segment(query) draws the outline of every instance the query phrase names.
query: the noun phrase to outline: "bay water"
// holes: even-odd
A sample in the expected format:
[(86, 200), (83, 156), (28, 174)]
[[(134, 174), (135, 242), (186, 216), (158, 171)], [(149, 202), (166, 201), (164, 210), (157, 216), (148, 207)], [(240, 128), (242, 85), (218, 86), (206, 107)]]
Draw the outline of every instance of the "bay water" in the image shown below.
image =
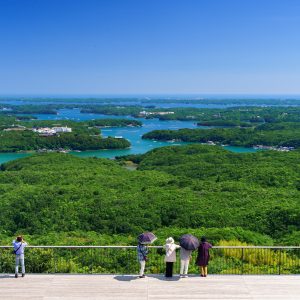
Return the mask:
[[(173, 142), (146, 140), (142, 139), (142, 135), (153, 130), (176, 130), (184, 128), (194, 129), (197, 128), (207, 129), (212, 127), (198, 126), (195, 121), (178, 121), (180, 120), (162, 121), (156, 119), (134, 118), (130, 116), (126, 116), (106, 115), (90, 113), (81, 113), (79, 109), (62, 109), (56, 114), (32, 114), (40, 120), (63, 120), (82, 121), (100, 119), (131, 119), (141, 121), (144, 125), (141, 127), (109, 127), (101, 129), (102, 136), (106, 137), (110, 136), (115, 137), (122, 137), (129, 140), (131, 144), (131, 148), (125, 149), (99, 150), (96, 151), (70, 152), (72, 154), (81, 157), (95, 157), (112, 158), (124, 155), (144, 153), (154, 148), (173, 145), (182, 145), (190, 143), (178, 142)], [(0, 164), (12, 160), (24, 157), (30, 155), (30, 153), (0, 153)], [(232, 152), (245, 153), (258, 151), (252, 148), (228, 146), (224, 146), (224, 148)]]

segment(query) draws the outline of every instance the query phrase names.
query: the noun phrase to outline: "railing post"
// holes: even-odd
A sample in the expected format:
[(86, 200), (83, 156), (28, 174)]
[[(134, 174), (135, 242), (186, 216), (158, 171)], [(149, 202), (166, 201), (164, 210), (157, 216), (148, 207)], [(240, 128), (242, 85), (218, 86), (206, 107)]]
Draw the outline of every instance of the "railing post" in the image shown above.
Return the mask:
[(91, 270), (91, 274), (93, 274), (94, 270), (94, 260), (95, 256), (94, 253), (94, 249), (92, 248), (90, 249), (92, 253), (91, 258), (92, 256), (92, 263)]
[(279, 252), (279, 271), (278, 269), (279, 273), (278, 271), (279, 275), (281, 275), (281, 258), (282, 250), (280, 247)]
[(53, 257), (54, 269), (54, 273), (57, 273), (57, 265), (56, 256), (56, 252), (54, 248), (52, 250)]
[(245, 274), (244, 273), (244, 248), (242, 248), (242, 264), (241, 275)]

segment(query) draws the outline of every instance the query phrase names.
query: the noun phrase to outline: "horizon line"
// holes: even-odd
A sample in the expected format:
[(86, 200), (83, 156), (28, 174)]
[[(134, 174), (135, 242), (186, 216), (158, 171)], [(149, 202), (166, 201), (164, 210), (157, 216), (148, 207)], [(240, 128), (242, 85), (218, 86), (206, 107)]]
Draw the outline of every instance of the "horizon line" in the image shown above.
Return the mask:
[(224, 97), (300, 97), (300, 93), (73, 93), (14, 93), (1, 93), (0, 95), (1, 99), (3, 97), (152, 97), (185, 97), (183, 96), (192, 97)]

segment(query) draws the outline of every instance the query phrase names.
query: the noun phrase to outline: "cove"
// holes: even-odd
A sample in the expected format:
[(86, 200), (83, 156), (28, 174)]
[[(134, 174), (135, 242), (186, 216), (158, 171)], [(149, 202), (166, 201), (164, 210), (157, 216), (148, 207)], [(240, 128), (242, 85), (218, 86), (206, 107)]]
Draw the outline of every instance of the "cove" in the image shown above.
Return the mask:
[[(120, 127), (116, 128), (114, 127), (102, 128), (101, 131), (103, 137), (113, 136), (111, 137), (120, 136), (129, 140), (131, 144), (130, 149), (123, 149), (101, 150), (96, 151), (70, 152), (72, 154), (81, 157), (96, 157), (109, 158), (111, 159), (118, 156), (133, 154), (139, 154), (144, 153), (152, 149), (165, 146), (190, 144), (191, 143), (177, 142), (171, 142), (147, 140), (142, 139), (142, 135), (153, 130), (167, 130), (165, 129), (176, 130), (186, 128), (193, 129), (197, 128), (208, 129), (212, 127), (204, 126), (197, 126), (195, 121), (181, 121), (177, 120), (167, 121), (160, 121), (156, 119), (135, 118), (128, 116), (105, 115), (89, 113), (81, 113), (79, 109), (60, 109), (57, 115), (45, 114), (32, 114), (40, 120), (62, 120), (83, 121), (97, 119), (121, 118), (138, 120), (143, 123), (143, 127)], [(0, 153), (0, 164), (16, 159), (31, 155), (31, 153)], [(224, 148), (230, 151), (238, 153), (243, 153), (256, 152), (257, 150), (252, 148), (228, 146), (224, 146)]]

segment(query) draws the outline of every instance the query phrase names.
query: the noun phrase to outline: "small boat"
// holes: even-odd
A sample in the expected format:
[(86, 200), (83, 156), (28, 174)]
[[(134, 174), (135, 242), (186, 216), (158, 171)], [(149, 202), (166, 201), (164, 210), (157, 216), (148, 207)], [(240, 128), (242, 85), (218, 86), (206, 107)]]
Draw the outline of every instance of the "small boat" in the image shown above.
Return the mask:
[(123, 138), (123, 136), (116, 136), (113, 138), (119, 139)]

